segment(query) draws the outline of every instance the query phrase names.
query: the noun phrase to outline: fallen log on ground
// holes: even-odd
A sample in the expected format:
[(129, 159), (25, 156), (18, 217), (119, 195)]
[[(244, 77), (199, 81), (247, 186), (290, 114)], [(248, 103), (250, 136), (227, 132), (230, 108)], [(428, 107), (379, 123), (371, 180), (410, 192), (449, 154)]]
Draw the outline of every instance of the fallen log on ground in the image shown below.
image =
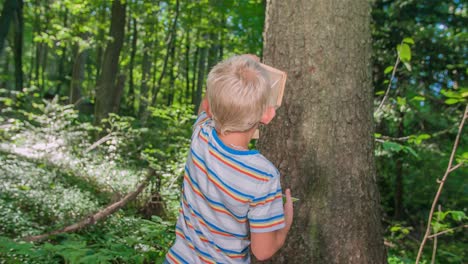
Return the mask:
[(50, 236), (65, 233), (69, 233), (78, 231), (86, 227), (94, 224), (106, 218), (123, 207), (129, 202), (133, 200), (146, 188), (150, 181), (153, 176), (155, 176), (155, 171), (150, 168), (146, 177), (142, 183), (138, 186), (136, 190), (128, 194), (120, 200), (114, 203), (113, 203), (92, 215), (86, 217), (80, 221), (74, 224), (68, 226), (64, 228), (43, 234), (40, 235), (24, 237), (23, 240), (32, 242), (44, 240)]

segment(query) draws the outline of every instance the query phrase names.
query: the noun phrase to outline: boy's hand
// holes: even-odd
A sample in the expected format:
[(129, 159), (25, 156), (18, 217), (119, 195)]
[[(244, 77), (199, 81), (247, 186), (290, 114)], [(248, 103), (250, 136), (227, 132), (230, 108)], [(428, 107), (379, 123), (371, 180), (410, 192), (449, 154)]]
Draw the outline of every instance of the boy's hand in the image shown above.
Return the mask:
[(253, 253), (258, 260), (263, 261), (268, 259), (272, 257), (274, 253), (278, 251), (283, 245), (286, 239), (288, 233), (291, 227), (293, 220), (293, 203), (290, 189), (286, 189), (285, 193), (286, 199), (284, 206), (285, 223), (285, 227), (276, 231), (259, 233), (251, 232), (251, 248)]
[(284, 205), (284, 209), (285, 219), (286, 229), (289, 230), (292, 224), (293, 220), (293, 202), (290, 189), (286, 189), (285, 193), (286, 199), (286, 201)]
[(247, 56), (257, 62), (260, 62), (260, 58), (254, 54), (245, 54), (243, 55)]

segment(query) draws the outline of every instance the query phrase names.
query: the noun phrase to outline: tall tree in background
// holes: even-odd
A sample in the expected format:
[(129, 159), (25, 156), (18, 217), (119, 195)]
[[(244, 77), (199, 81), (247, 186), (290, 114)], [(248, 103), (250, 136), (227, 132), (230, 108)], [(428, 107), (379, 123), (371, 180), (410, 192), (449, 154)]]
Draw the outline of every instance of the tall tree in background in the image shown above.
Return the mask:
[(18, 0), (18, 5), (15, 12), (13, 17), (14, 33), (14, 40), (13, 51), (15, 63), (15, 89), (20, 91), (23, 87), (23, 62), (22, 58), (23, 54), (23, 32), (24, 28), (23, 13), (23, 0)]
[(23, 72), (22, 65), (23, 43), (23, 0), (6, 0), (3, 7), (0, 17), (0, 54), (1, 56), (3, 51), (5, 40), (7, 37), (9, 29), (11, 23), (13, 26), (13, 45), (12, 45), (14, 57), (15, 71), (15, 90), (21, 90), (23, 86)]
[(3, 5), (2, 11), (0, 15), (0, 55), (2, 54), (5, 41), (7, 37), (10, 27), (11, 22), (13, 19), (17, 9), (18, 9), (19, 5), (19, 1), (17, 0), (6, 0)]
[(120, 102), (123, 86), (117, 83), (117, 76), (119, 68), (119, 59), (124, 39), (126, 9), (126, 5), (119, 0), (115, 0), (112, 4), (110, 34), (112, 39), (108, 44), (105, 51), (101, 71), (100, 80), (96, 90), (95, 111), (95, 122), (99, 124), (104, 117), (105, 119), (110, 112), (117, 112)]
[(326, 0), (302, 1), (299, 10), (295, 1), (282, 1), (267, 1), (265, 28), (264, 59), (266, 63), (287, 71), (289, 76), (283, 105), (278, 112), (275, 120), (263, 132), (258, 146), (263, 152), (280, 170), (284, 187), (291, 187), (293, 195), (300, 199), (295, 208), (295, 221), (285, 246), (271, 263), (386, 263), (379, 209), (379, 195), (376, 182), (373, 147), (373, 100), (370, 65), (371, 46), (370, 37), (370, 3), (365, 0), (330, 1)]

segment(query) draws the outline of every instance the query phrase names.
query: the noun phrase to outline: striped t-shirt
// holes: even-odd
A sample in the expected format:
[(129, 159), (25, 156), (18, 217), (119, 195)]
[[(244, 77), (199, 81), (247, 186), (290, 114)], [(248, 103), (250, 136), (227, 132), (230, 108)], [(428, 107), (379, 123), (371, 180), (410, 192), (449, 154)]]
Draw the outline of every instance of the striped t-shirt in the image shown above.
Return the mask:
[(166, 256), (166, 263), (250, 263), (250, 256), (249, 249), (250, 243), (249, 232), (271, 232), (285, 227), (279, 172), (276, 167), (256, 150), (238, 150), (231, 148), (223, 143), (218, 136), (212, 120), (202, 113), (195, 123), (190, 150), (185, 168), (178, 221), (176, 225), (176, 240)]

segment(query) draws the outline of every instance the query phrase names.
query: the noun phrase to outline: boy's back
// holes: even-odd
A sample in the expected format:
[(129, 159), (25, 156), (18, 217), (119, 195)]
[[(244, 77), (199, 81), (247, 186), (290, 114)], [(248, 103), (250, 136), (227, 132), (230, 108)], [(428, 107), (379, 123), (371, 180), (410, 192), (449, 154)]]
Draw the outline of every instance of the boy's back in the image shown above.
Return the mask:
[(283, 244), (292, 223), (293, 208), (289, 190), (286, 191), (287, 200), (283, 210), (283, 204), (279, 173), (275, 167), (256, 150), (248, 150), (248, 145), (260, 123), (267, 124), (275, 117), (275, 108), (269, 105), (268, 94), (271, 90), (271, 84), (264, 70), (257, 61), (250, 56), (243, 55), (233, 57), (216, 65), (209, 73), (207, 81), (207, 100), (203, 100), (202, 105), (203, 110), (194, 127), (190, 151), (186, 162), (178, 221), (176, 227), (176, 241), (166, 256), (166, 262), (174, 263), (250, 263), (250, 249), (258, 259), (266, 259), (272, 256)]
[(269, 232), (285, 227), (282, 202), (282, 195), (278, 172), (274, 166), (256, 150), (238, 150), (224, 144), (217, 135), (212, 120), (207, 118), (206, 114), (202, 113), (194, 129), (191, 146), (185, 169), (180, 213), (176, 228), (177, 240), (166, 257), (175, 263), (202, 263), (206, 262), (237, 263), (250, 263), (249, 250), (249, 231), (258, 232)]

